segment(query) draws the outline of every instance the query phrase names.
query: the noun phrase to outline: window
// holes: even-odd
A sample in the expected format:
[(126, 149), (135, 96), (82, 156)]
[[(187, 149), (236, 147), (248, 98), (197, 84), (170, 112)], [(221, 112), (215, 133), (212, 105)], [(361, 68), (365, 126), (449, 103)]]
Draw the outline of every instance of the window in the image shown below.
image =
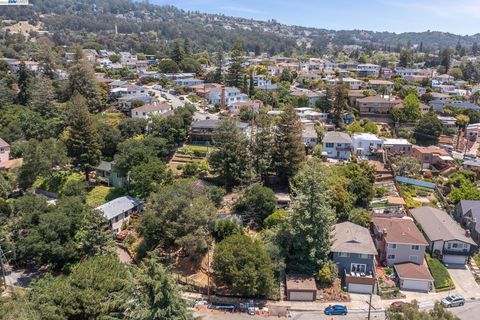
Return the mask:
[(409, 261), (416, 262), (418, 262), (418, 256), (416, 255), (410, 255), (409, 257)]
[(359, 254), (359, 258), (363, 259), (367, 259), (371, 258), (371, 255), (367, 254)]
[(413, 250), (419, 250), (419, 245), (412, 245), (411, 248)]
[(366, 265), (364, 264), (352, 263), (351, 266), (351, 272), (356, 272), (365, 273), (366, 271)]
[(349, 253), (345, 252), (339, 252), (338, 255), (340, 257), (348, 257), (351, 255)]
[(458, 244), (457, 243), (453, 243), (452, 246), (454, 248), (458, 248)]
[(333, 148), (334, 147), (334, 143), (326, 143), (325, 146), (326, 144), (326, 148)]
[(389, 256), (388, 254), (387, 259), (392, 260), (396, 258), (397, 257), (393, 254), (390, 255)]
[(389, 243), (388, 246), (389, 249), (396, 249), (397, 245), (393, 243)]

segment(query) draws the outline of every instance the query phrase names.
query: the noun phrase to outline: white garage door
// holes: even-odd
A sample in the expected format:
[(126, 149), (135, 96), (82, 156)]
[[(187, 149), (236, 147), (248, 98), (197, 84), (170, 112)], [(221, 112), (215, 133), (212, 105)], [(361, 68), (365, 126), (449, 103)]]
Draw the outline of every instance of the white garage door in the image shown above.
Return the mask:
[(293, 301), (313, 301), (313, 292), (290, 292), (290, 300)]
[(372, 293), (373, 290), (372, 285), (358, 284), (357, 284), (352, 283), (348, 284), (348, 292), (357, 293), (365, 293), (369, 294)]
[(466, 260), (465, 256), (446, 255), (444, 255), (443, 258), (443, 262), (446, 264), (459, 264), (464, 265), (466, 261)]
[(425, 291), (425, 292), (429, 291), (429, 282), (424, 281), (408, 280), (403, 280), (403, 282), (402, 289), (406, 290), (421, 291)]

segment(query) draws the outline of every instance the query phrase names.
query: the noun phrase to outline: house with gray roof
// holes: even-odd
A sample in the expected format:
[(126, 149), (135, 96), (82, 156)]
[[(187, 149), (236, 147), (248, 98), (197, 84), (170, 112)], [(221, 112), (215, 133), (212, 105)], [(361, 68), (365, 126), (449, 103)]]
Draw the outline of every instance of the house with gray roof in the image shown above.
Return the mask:
[(135, 213), (140, 213), (143, 209), (143, 201), (131, 196), (122, 196), (124, 197), (117, 198), (102, 205), (94, 209), (101, 212), (105, 218), (109, 221), (111, 228), (114, 234), (118, 233), (122, 228), (124, 221), (128, 221), (131, 215)]
[[(214, 119), (207, 119), (193, 122), (190, 129), (189, 134), (189, 141), (194, 144), (205, 145), (213, 145), (213, 137), (216, 131), (220, 124), (220, 120)], [(242, 122), (235, 123), (242, 133), (249, 135), (249, 127), (248, 123)]]
[(471, 237), (475, 240), (477, 244), (480, 243), (480, 201), (476, 200), (461, 200), (457, 205), (455, 209), (455, 215), (456, 219), (460, 222), (463, 227), (470, 231)]
[(446, 212), (436, 208), (424, 206), (410, 210), (413, 216), (422, 229), (429, 244), (429, 251), (435, 256), (439, 256), (444, 263), (448, 265), (465, 265), (476, 244), (470, 236), (469, 232), (465, 230)]
[(328, 158), (334, 158), (338, 159), (349, 160), (351, 156), (352, 144), (352, 139), (347, 133), (334, 131), (330, 131), (325, 134), (323, 141), (323, 151)]
[(366, 293), (375, 293), (377, 289), (376, 285), (375, 262), (374, 258), (377, 253), (373, 240), (368, 229), (356, 224), (349, 222), (344, 222), (335, 225), (335, 229), (332, 233), (333, 243), (331, 249), (333, 261), (337, 264), (339, 272), (346, 287), (349, 292)]
[(99, 165), (95, 169), (95, 174), (96, 178), (99, 182), (107, 184), (108, 186), (112, 186), (118, 188), (122, 188), (125, 186), (127, 181), (126, 177), (121, 174), (115, 167), (115, 162), (101, 161)]

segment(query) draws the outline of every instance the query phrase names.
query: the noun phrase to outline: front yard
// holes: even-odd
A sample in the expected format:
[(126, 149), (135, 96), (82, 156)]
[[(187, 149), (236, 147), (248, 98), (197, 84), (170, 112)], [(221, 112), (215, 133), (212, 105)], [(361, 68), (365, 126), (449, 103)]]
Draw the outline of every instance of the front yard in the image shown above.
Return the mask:
[(437, 259), (433, 258), (428, 254), (426, 254), (425, 257), (429, 269), (432, 276), (434, 280), (434, 285), (437, 292), (450, 290), (455, 288), (455, 285), (447, 269), (443, 263)]

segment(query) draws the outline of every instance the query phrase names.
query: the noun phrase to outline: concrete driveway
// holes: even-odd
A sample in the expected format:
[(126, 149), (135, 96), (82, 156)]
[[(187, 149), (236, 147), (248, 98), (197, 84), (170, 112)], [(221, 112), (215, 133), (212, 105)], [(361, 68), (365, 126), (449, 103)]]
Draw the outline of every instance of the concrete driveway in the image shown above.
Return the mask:
[(471, 271), (468, 269), (456, 269), (450, 268), (448, 270), (453, 281), (456, 287), (455, 291), (461, 294), (465, 297), (468, 298), (480, 296), (480, 288), (476, 282)]

